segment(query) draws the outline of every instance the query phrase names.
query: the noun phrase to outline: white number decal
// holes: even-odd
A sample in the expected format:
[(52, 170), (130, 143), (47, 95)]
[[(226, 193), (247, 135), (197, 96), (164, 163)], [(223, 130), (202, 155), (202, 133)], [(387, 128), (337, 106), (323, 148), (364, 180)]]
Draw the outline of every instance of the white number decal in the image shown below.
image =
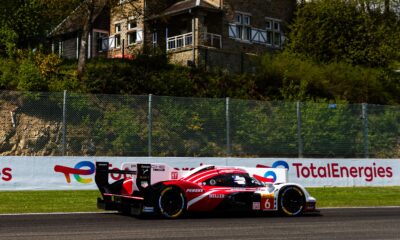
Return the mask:
[(266, 199), (264, 207), (266, 208), (264, 209), (271, 209), (271, 204), (270, 200), (272, 199)]

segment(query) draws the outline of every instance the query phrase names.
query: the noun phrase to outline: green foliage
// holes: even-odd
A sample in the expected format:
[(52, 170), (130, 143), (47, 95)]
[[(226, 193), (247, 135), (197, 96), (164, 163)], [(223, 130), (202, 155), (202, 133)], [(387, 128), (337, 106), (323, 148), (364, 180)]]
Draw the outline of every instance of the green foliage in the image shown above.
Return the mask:
[(225, 154), (226, 131), (225, 122), (220, 120), (225, 117), (225, 103), (224, 99), (179, 98), (153, 97), (154, 106), (153, 117), (154, 124), (153, 128), (154, 144), (154, 153), (158, 155), (165, 156), (219, 156)]
[(400, 133), (400, 108), (397, 106), (391, 106), (369, 105), (368, 121), (369, 129), (370, 152), (374, 153), (376, 157), (383, 158), (394, 158), (399, 156), (400, 152), (400, 145), (398, 137)]
[(321, 0), (308, 2), (302, 5), (299, 9), (289, 35), (289, 42), (288, 46), (289, 51), (307, 56), (318, 61), (327, 62), (333, 62), (344, 61), (354, 65), (379, 66), (387, 66), (392, 61), (400, 57), (399, 53), (400, 29), (399, 25), (400, 19), (394, 15), (389, 16), (379, 12), (368, 13), (361, 8), (357, 1), (329, 0), (323, 1)]
[(250, 99), (256, 97), (262, 97), (256, 92), (255, 79), (249, 75), (232, 75), (220, 73), (209, 73), (201, 70), (168, 64), (165, 56), (161, 56), (149, 57), (141, 56), (137, 59), (132, 61), (116, 59), (94, 59), (89, 62), (87, 66), (86, 72), (82, 80), (85, 91), (90, 93), (129, 94), (141, 95), (150, 93), (156, 95), (169, 95), (181, 97), (191, 96), (196, 97), (232, 97), (246, 99)]
[(363, 122), (360, 118), (362, 115), (362, 106), (359, 104), (355, 104), (351, 105), (347, 104), (308, 103), (301, 104), (301, 122), (302, 128), (301, 128), (304, 151), (307, 157), (317, 157), (323, 155), (330, 157), (363, 157)]
[(47, 84), (45, 80), (40, 74), (37, 67), (36, 67), (35, 63), (32, 59), (28, 58), (21, 61), (20, 64), (18, 74), (18, 81), (17, 90), (24, 91), (41, 91), (46, 90)]
[(230, 116), (231, 116), (232, 151), (234, 155), (243, 156), (243, 155), (268, 157), (271, 156), (296, 156), (298, 152), (296, 104), (288, 102), (289, 103), (232, 100)]
[(0, 29), (0, 56), (4, 56), (13, 57), (16, 50), (16, 40), (18, 39), (18, 35), (15, 31), (4, 26), (1, 26)]
[(18, 83), (18, 74), (16, 74), (18, 71), (18, 64), (14, 61), (10, 59), (6, 58), (0, 58), (0, 88), (3, 89), (11, 90), (15, 90)]
[(116, 155), (120, 156), (135, 155), (146, 155), (146, 140), (147, 132), (146, 125), (144, 125), (145, 121), (140, 121), (145, 119), (145, 115), (138, 113), (141, 108), (136, 108), (125, 106), (117, 109), (111, 108), (110, 111), (105, 112), (102, 118), (97, 119), (93, 131), (94, 139), (93, 137), (94, 143), (99, 152), (102, 152), (106, 155)]
[(398, 104), (399, 97), (393, 92), (400, 87), (400, 76), (389, 69), (377, 68), (372, 68), (352, 65), (346, 62), (335, 62), (323, 64), (315, 62), (301, 55), (284, 52), (284, 53), (272, 55), (264, 55), (261, 61), (257, 84), (262, 95), (266, 95), (271, 92), (271, 85), (280, 91), (273, 92), (273, 98), (291, 101), (316, 101), (320, 100), (333, 101), (344, 101), (352, 103), (359, 103), (363, 102), (383, 104)]

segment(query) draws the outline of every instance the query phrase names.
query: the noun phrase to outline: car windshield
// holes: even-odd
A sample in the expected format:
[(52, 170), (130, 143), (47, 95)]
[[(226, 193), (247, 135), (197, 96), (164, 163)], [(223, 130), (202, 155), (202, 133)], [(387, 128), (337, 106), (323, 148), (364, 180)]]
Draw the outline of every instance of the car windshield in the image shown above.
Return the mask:
[(241, 174), (224, 174), (212, 177), (203, 182), (203, 185), (214, 186), (220, 186), (239, 187), (265, 187), (264, 183), (252, 177), (247, 174), (243, 174), (239, 173)]
[(250, 179), (250, 185), (256, 187), (265, 187), (265, 183), (262, 182), (253, 177), (249, 177)]

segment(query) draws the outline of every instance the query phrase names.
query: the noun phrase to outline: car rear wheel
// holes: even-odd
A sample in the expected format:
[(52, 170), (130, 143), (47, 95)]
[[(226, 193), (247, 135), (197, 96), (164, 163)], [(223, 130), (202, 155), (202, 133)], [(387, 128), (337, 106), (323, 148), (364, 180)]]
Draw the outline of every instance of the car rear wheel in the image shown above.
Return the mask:
[(158, 200), (158, 206), (160, 214), (166, 218), (173, 219), (181, 217), (185, 214), (186, 210), (186, 200), (184, 195), (180, 189), (176, 187), (171, 186), (167, 186), (160, 191), (160, 194)]
[(282, 215), (287, 216), (297, 216), (301, 215), (304, 210), (305, 206), (305, 197), (303, 192), (299, 187), (295, 186), (288, 186), (290, 187), (286, 187), (282, 190), (281, 191), (279, 195), (279, 210)]

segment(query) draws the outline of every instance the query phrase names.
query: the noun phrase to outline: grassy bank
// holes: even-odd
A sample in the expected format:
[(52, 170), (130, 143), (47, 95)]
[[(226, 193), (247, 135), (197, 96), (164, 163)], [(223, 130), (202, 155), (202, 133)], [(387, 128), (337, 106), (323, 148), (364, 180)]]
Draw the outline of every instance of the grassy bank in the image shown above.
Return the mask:
[[(96, 200), (100, 193), (97, 191), (22, 191), (14, 192), (8, 191), (4, 192), (0, 192), (0, 213), (30, 213), (53, 212), (86, 212), (99, 211), (96, 207)], [(316, 198), (318, 202), (318, 207), (352, 207), (375, 206), (400, 206), (400, 187), (387, 187), (383, 188), (371, 187), (363, 187), (361, 188), (308, 188), (310, 194)]]

